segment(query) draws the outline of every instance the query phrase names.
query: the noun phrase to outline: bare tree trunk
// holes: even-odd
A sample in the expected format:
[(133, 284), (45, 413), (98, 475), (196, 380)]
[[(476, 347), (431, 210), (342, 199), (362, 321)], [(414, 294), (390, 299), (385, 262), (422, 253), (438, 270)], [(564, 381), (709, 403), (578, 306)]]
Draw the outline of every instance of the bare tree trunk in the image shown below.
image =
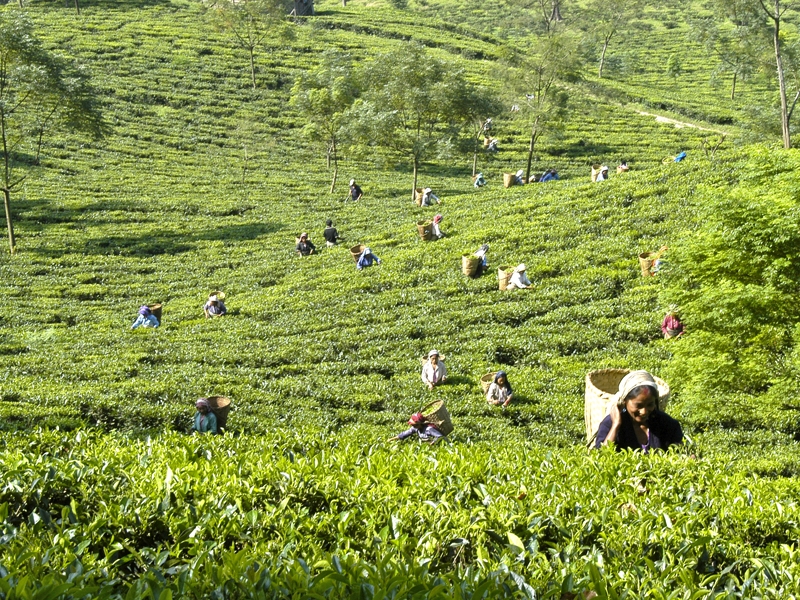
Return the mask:
[(476, 138), (475, 143), (473, 158), (472, 170), (472, 174), (473, 178), (476, 174), (477, 170), (477, 161), (478, 147), (479, 141), (478, 143), (478, 138)]
[(334, 169), (332, 181), (330, 190), (330, 194), (334, 192), (335, 186), (337, 180), (338, 170), (338, 161), (336, 153), (336, 141), (334, 137), (331, 148), (332, 152), (334, 165)]
[(599, 67), (598, 77), (602, 79), (604, 66), (606, 52), (610, 41), (611, 36), (607, 36), (604, 40), (603, 48), (602, 49)]
[(533, 125), (530, 140), (525, 181), (527, 183), (530, 179), (530, 174), (532, 161), (532, 157), (538, 132), (537, 131), (539, 116), (537, 115)]
[(6, 217), (8, 236), (10, 251), (12, 255), (15, 253), (15, 238), (10, 205), (10, 192), (8, 188), (3, 188), (4, 202), (4, 206)]
[[(781, 119), (783, 143), (785, 149), (791, 148), (791, 141), (789, 128), (788, 107), (786, 93), (785, 76), (782, 64), (782, 59), (780, 47), (779, 28), (780, 30), (780, 16), (773, 18), (774, 24), (774, 42), (776, 62), (779, 84), (781, 107)], [(776, 15), (780, 15), (779, 6), (779, 0), (776, 0)]]
[(412, 202), (416, 202), (416, 193), (418, 173), (418, 158), (414, 155), (413, 164), (413, 179), (412, 192), (411, 194), (412, 198)]
[(730, 99), (733, 100), (735, 99), (735, 95), (737, 80), (737, 73), (734, 72), (733, 77), (731, 92)]
[(342, 6), (345, 7), (346, 7), (347, 3), (347, 0), (342, 0)]
[(560, 13), (560, 0), (553, 0), (552, 5), (552, 13), (550, 19), (551, 22), (559, 22), (564, 21)]
[(79, 15), (80, 15), (80, 13), (79, 0), (74, 0), (74, 6), (76, 10), (76, 14)]
[(253, 89), (256, 90), (256, 77), (255, 73), (254, 52), (254, 48), (252, 45), (249, 49), (250, 55), (250, 62), (251, 74)]

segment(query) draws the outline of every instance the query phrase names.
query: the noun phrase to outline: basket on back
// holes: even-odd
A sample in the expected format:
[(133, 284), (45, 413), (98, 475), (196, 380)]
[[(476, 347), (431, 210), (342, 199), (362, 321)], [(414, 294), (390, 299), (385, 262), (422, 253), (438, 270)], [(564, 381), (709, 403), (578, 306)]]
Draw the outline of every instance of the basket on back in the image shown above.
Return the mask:
[(418, 206), (421, 206), (424, 193), (424, 189), (420, 188), (415, 188), (415, 201)]
[(353, 259), (357, 264), (358, 261), (365, 248), (364, 244), (359, 244), (350, 248), (350, 252)]
[(428, 404), (420, 411), (423, 415), (426, 422), (434, 425), (445, 437), (453, 431), (453, 427), (450, 416), (443, 400), (437, 400)]
[[(620, 381), (631, 371), (627, 369), (603, 369), (590, 372), (586, 375), (585, 384), (585, 420), (587, 443), (592, 443), (601, 422), (610, 411), (611, 403), (619, 390)], [(662, 379), (654, 377), (659, 389), (659, 409), (664, 411), (669, 401), (670, 393), (669, 385)]]
[(496, 372), (491, 372), (482, 376), (480, 379), (481, 388), (482, 388), (484, 396), (488, 393), (489, 388), (493, 382)]
[(598, 164), (593, 164), (591, 168), (591, 180), (592, 182), (596, 182), (597, 177), (600, 173), (602, 168), (602, 165)]
[(510, 278), (514, 271), (514, 267), (508, 266), (500, 266), (498, 269), (498, 280), (499, 290), (503, 291), (507, 290), (508, 283)]
[(156, 303), (148, 307), (153, 315), (154, 315), (161, 325), (162, 317), (162, 303)]
[(478, 267), (481, 261), (481, 258), (477, 256), (469, 254), (464, 254), (466, 255), (462, 255), (462, 270), (463, 274), (470, 277), (475, 275), (478, 269)]
[(429, 241), (433, 239), (433, 234), (432, 223), (433, 222), (429, 221), (422, 220), (417, 222), (417, 227), (420, 238), (424, 241)]
[(221, 433), (226, 426), (228, 414), (231, 406), (231, 402), (229, 398), (222, 396), (211, 396), (206, 398), (211, 408), (211, 410), (217, 418), (217, 422), (218, 432)]
[(503, 176), (503, 183), (505, 188), (509, 188), (515, 184), (515, 180), (516, 174), (514, 173), (504, 173)]

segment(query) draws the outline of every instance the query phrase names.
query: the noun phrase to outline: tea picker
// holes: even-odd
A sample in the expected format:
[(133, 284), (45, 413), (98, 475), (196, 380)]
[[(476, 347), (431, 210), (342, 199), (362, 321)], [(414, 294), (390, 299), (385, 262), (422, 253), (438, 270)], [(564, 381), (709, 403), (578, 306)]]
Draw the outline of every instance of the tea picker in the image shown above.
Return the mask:
[(416, 434), (420, 441), (427, 442), (433, 445), (445, 436), (434, 424), (426, 422), (425, 416), (420, 412), (411, 415), (408, 424), (410, 428), (395, 436), (389, 439), (389, 441), (401, 441), (413, 436)]
[(678, 315), (678, 306), (674, 304), (671, 304), (661, 324), (662, 333), (665, 339), (675, 338), (684, 335), (684, 326)]
[(308, 234), (305, 232), (300, 235), (297, 241), (296, 246), (296, 251), (299, 256), (308, 256), (314, 253), (316, 249), (315, 245), (308, 239)]
[(617, 450), (628, 449), (646, 452), (659, 449), (666, 450), (673, 445), (681, 444), (683, 440), (683, 433), (679, 422), (662, 411), (659, 404), (663, 404), (659, 385), (654, 377), (647, 371), (640, 370), (628, 373), (620, 381), (617, 393), (611, 403), (609, 414), (601, 421), (595, 439), (595, 447), (599, 448), (605, 444), (613, 444)]
[(337, 229), (333, 227), (333, 223), (331, 219), (327, 219), (326, 222), (326, 227), (323, 232), (323, 236), (326, 241), (326, 246), (329, 248), (334, 247), (339, 240), (343, 241), (343, 238), (340, 237)]
[(509, 382), (505, 371), (499, 371), (494, 374), (492, 383), (490, 384), (486, 393), (486, 399), (489, 404), (494, 405), (499, 405), (505, 408), (510, 404), (513, 394), (513, 390)]
[(206, 319), (214, 317), (225, 316), (227, 309), (223, 301), (225, 297), (224, 292), (218, 291), (210, 293), (208, 300), (203, 307), (204, 313)]
[[(355, 202), (359, 200), (363, 197), (363, 192), (361, 188), (357, 185), (355, 179), (351, 179), (349, 187), (349, 193), (348, 197)], [(347, 201), (347, 196), (344, 200)]]
[(514, 270), (509, 280), (506, 288), (507, 290), (520, 289), (525, 289), (531, 286), (532, 282), (528, 278), (526, 272), (526, 265), (521, 262)]
[(147, 305), (142, 305), (139, 310), (138, 315), (131, 327), (132, 330), (139, 327), (152, 328), (157, 328), (160, 324), (159, 320)]
[(433, 193), (431, 188), (428, 187), (423, 189), (420, 205), (425, 207), (427, 206), (431, 206), (435, 203), (437, 204), (441, 203), (440, 198)]
[(363, 270), (365, 267), (369, 267), (375, 264), (381, 264), (382, 261), (374, 254), (370, 248), (365, 246), (362, 251), (357, 261), (356, 266), (359, 271)]
[(442, 384), (447, 378), (447, 370), (444, 361), (444, 357), (440, 356), (438, 350), (432, 349), (428, 354), (421, 372), (421, 378), (424, 384), (431, 390), (436, 386)]
[(207, 398), (201, 398), (196, 401), (195, 406), (197, 411), (194, 417), (193, 431), (200, 433), (209, 433), (218, 434), (217, 418), (211, 409), (212, 408)]

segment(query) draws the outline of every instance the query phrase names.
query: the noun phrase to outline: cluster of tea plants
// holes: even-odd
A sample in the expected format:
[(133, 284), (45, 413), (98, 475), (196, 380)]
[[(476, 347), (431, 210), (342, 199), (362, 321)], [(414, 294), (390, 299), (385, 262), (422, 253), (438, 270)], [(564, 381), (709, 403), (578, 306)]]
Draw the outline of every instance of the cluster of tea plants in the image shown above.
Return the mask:
[(492, 443), (391, 446), (365, 426), (350, 426), (329, 437), (304, 427), (252, 437), (189, 437), (172, 434), (138, 441), (119, 435), (53, 432), (17, 433), (3, 438), (0, 500), (2, 591), (5, 597), (193, 597), (275, 598), (279, 597), (370, 598), (562, 598), (594, 592), (598, 598), (758, 597), (783, 598), (797, 594), (798, 483), (792, 479), (755, 479), (721, 459), (683, 454), (640, 456), (606, 450), (588, 456), (581, 451)]
[[(790, 597), (796, 593), (796, 393), (785, 396), (780, 425), (751, 417), (762, 397), (757, 393), (745, 398), (749, 411), (726, 407), (724, 420), (706, 403), (702, 386), (675, 383), (670, 409), (695, 443), (689, 456), (646, 457), (583, 452), (583, 377), (598, 367), (645, 368), (662, 377), (676, 374), (672, 351), (685, 340), (661, 340), (663, 310), (684, 292), (671, 276), (642, 278), (637, 255), (667, 245), (679, 266), (694, 235), (709, 234), (708, 207), (734, 197), (743, 173), (771, 149), (724, 146), (711, 161), (700, 149), (709, 131), (675, 127), (646, 114), (660, 98), (668, 109), (724, 123), (732, 138), (740, 134), (741, 114), (705, 88), (711, 66), (695, 57), (690, 78), (665, 80), (649, 62), (638, 80), (624, 75), (568, 82), (569, 110), (565, 126), (539, 142), (533, 170), (559, 169), (560, 181), (503, 189), (502, 175), (524, 166), (529, 132), (508, 111), (494, 117), (501, 152), (480, 155), (478, 166), (490, 183), (478, 190), (471, 183), (471, 158), (422, 164), (420, 184), (435, 189), (443, 204), (420, 209), (407, 198), (412, 174), (401, 165), (343, 155), (333, 195), (324, 152), (300, 135), (303, 124), (288, 102), (295, 77), (318, 64), (322, 49), (339, 48), (358, 62), (416, 38), (484, 85), (502, 88), (496, 61), (514, 51), (514, 37), (448, 19), (433, 3), (420, 13), (361, 2), (318, 2), (318, 16), (293, 24), (291, 38), (271, 41), (256, 56), (256, 90), (251, 85), (247, 54), (211, 24), (200, 1), (88, 3), (79, 14), (59, 3), (35, 0), (24, 4), (46, 46), (82, 61), (91, 70), (109, 129), (100, 141), (60, 134), (46, 138), (40, 167), (24, 166), (27, 177), (11, 197), (18, 232), (18, 254), (0, 254), (5, 307), (0, 312), (0, 595), (7, 597), (485, 597), (570, 598), (591, 590), (601, 597)], [(434, 399), (445, 399), (456, 429), (444, 445), (395, 447), (385, 440), (402, 429), (409, 414)], [(188, 437), (195, 399), (214, 394), (232, 398), (227, 435), (219, 438)], [(624, 49), (633, 56), (657, 56), (681, 38), (648, 8), (652, 34)], [(506, 369), (516, 397), (505, 411), (487, 404), (479, 387), (482, 374)], [(421, 357), (434, 347), (445, 355), (449, 381), (429, 392), (419, 379)], [(532, 290), (499, 291), (497, 267), (527, 263)], [(489, 272), (473, 280), (460, 273), (461, 256), (489, 243)], [(156, 330), (129, 330), (140, 304), (163, 303), (162, 325)], [(222, 319), (205, 320), (201, 307), (212, 290), (224, 290), (229, 313)], [(383, 264), (357, 272), (348, 247), (369, 244)], [(445, 239), (420, 241), (415, 224), (440, 212)], [(778, 155), (783, 194), (791, 197), (793, 152)], [(319, 252), (303, 259), (294, 252), (295, 237), (307, 230)], [(330, 217), (345, 241), (326, 249), (321, 232)], [(593, 185), (588, 176), (594, 162), (611, 166), (611, 179)], [(366, 192), (359, 203), (344, 202), (351, 176)], [(689, 154), (682, 163), (661, 162), (683, 149)], [(632, 171), (616, 176), (614, 166), (624, 159)], [(476, 18), (492, 20), (490, 7)]]

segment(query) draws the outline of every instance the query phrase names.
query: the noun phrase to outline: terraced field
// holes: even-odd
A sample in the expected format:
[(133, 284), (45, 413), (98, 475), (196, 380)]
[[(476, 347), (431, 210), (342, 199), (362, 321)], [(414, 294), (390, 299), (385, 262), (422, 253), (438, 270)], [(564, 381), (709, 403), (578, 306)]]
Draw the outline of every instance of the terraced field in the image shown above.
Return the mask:
[[(794, 597), (797, 593), (797, 405), (792, 391), (762, 415), (758, 390), (715, 413), (707, 404), (727, 401), (670, 377), (687, 367), (673, 360), (674, 343), (661, 339), (659, 324), (666, 306), (681, 294), (679, 278), (641, 278), (637, 255), (667, 245), (675, 250), (675, 266), (698, 256), (678, 250), (708, 234), (709, 213), (769, 187), (791, 209), (796, 153), (740, 144), (753, 135), (746, 107), (770, 97), (766, 82), (747, 83), (735, 105), (707, 82), (713, 66), (687, 44), (682, 16), (667, 26), (661, 9), (648, 8), (638, 29), (614, 50), (620, 61), (602, 81), (587, 60), (584, 76), (565, 83), (570, 105), (565, 126), (536, 145), (534, 171), (557, 167), (561, 181), (504, 189), (501, 176), (525, 165), (529, 130), (509, 111), (494, 116), (501, 152), (478, 157), (489, 186), (472, 188), (470, 156), (424, 163), (420, 181), (444, 199), (437, 208), (418, 208), (408, 200), (411, 172), (378, 156), (356, 159), (345, 150), (334, 194), (323, 151), (301, 135), (302, 122), (288, 101), (295, 77), (318, 64), (322, 49), (339, 48), (361, 63), (412, 38), (468, 73), (470, 79), (504, 94), (498, 61), (513, 54), (518, 32), (497, 25), (496, 7), (471, 7), (462, 21), (453, 18), (457, 3), (396, 8), (359, 2), (319, 2), (317, 16), (292, 26), (294, 36), (257, 54), (257, 89), (253, 91), (246, 55), (210, 24), (200, 2), (89, 3), (78, 16), (58, 3), (35, 1), (25, 5), (46, 44), (89, 65), (109, 129), (100, 141), (62, 134), (46, 143), (41, 167), (25, 166), (29, 176), (12, 198), (19, 240), (16, 256), (0, 255), (6, 302), (0, 318), (0, 518), (0, 595), (7, 598), (160, 597), (570, 598), (593, 591), (600, 598)], [(670, 381), (674, 390), (670, 410), (693, 440), (684, 453), (648, 456), (583, 451), (584, 374), (602, 367), (646, 368)], [(457, 429), (444, 445), (397, 448), (384, 441), (402, 428), (407, 415), (435, 397), (446, 400)], [(233, 398), (228, 435), (213, 439), (188, 436), (195, 398), (213, 393)], [(479, 377), (501, 368), (508, 371), (516, 401), (505, 411), (488, 406), (480, 391)], [(419, 381), (420, 357), (433, 346), (447, 355), (449, 383), (429, 393)], [(496, 267), (526, 262), (534, 289), (510, 293), (497, 290)], [(489, 243), (490, 274), (471, 280), (460, 272), (461, 255)], [(140, 304), (163, 302), (163, 325), (154, 331), (128, 330)], [(713, 160), (700, 147), (717, 133), (657, 121), (661, 114), (729, 134)], [(626, 160), (632, 170), (599, 185), (589, 182), (590, 165)], [(229, 316), (205, 321), (200, 307), (213, 289), (226, 290)], [(358, 273), (347, 247), (366, 242), (383, 264)], [(415, 223), (443, 213), (443, 240), (421, 242)], [(307, 259), (294, 256), (294, 239), (303, 230), (323, 249)], [(326, 219), (332, 217), (346, 243), (326, 250), (321, 234)], [(669, 79), (659, 65), (674, 52), (683, 53), (683, 75)], [(366, 193), (361, 203), (343, 203), (349, 178), (357, 178)], [(755, 165), (769, 163), (769, 178), (748, 176)], [(685, 321), (700, 328), (704, 315), (688, 313)], [(682, 151), (689, 155), (681, 164), (663, 160)], [(800, 364), (787, 356), (787, 373)]]

